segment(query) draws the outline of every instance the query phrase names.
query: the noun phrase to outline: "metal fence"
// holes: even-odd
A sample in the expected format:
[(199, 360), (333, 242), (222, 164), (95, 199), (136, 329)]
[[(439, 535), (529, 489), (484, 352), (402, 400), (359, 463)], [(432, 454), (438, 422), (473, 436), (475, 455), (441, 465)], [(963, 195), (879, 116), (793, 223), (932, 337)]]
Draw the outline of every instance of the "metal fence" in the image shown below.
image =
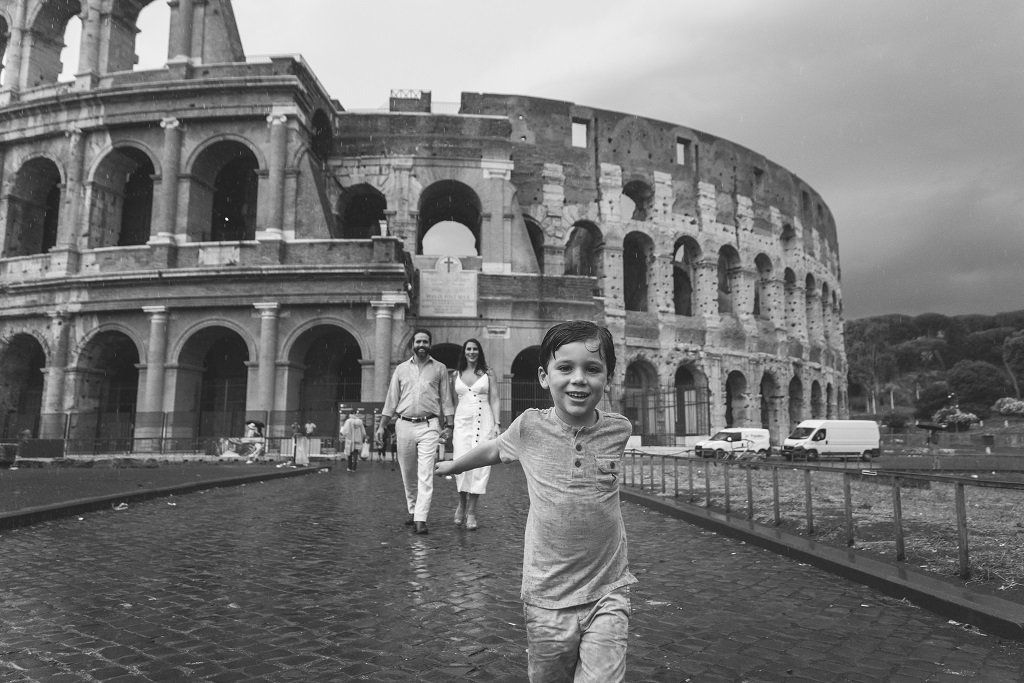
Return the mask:
[(642, 436), (643, 445), (660, 446), (676, 445), (678, 437), (705, 435), (710, 434), (710, 398), (706, 389), (696, 388), (661, 387), (652, 391), (628, 388), (623, 393), (620, 410), (634, 424), (634, 434)]
[[(989, 515), (1012, 517), (1024, 502), (1024, 482), (977, 479), (945, 475), (887, 471), (868, 464), (851, 462), (835, 467), (790, 463), (721, 461), (682, 456), (654, 454), (633, 450), (626, 452), (623, 484), (730, 515), (739, 514), (747, 520), (771, 526), (790, 526), (796, 532), (845, 546), (888, 551), (897, 562), (908, 560), (908, 531), (928, 535), (917, 539), (929, 545), (929, 550), (917, 550), (918, 558), (929, 553), (936, 546), (954, 548), (957, 574), (967, 579), (972, 572), (969, 548), (972, 528), (978, 536), (991, 530)], [(914, 509), (924, 509), (919, 499), (928, 493), (941, 513), (938, 520), (907, 519), (906, 491), (914, 492)], [(982, 492), (995, 492), (980, 503)], [(879, 508), (886, 519), (880, 522)], [(865, 519), (871, 509), (872, 519)]]

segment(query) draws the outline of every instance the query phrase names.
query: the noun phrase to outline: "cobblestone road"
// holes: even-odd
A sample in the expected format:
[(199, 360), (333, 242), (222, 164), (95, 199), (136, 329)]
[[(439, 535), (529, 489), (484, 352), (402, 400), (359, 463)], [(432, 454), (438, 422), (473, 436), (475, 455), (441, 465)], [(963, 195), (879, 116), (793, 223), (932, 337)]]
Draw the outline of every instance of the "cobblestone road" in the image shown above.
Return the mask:
[[(525, 680), (525, 634), (518, 596), (522, 541), (527, 502), (522, 474), (515, 466), (495, 468), (476, 533), (455, 529), (450, 520), (456, 497), (453, 482), (438, 481), (428, 536), (413, 535), (405, 525), (399, 474), (382, 465), (363, 463), (355, 475), (340, 471), (192, 494), (0, 533), (0, 681), (520, 681)], [(1024, 681), (1024, 645), (969, 630), (913, 606), (812, 568), (628, 503), (624, 505), (632, 566), (641, 582), (634, 590), (627, 680), (634, 681)]]

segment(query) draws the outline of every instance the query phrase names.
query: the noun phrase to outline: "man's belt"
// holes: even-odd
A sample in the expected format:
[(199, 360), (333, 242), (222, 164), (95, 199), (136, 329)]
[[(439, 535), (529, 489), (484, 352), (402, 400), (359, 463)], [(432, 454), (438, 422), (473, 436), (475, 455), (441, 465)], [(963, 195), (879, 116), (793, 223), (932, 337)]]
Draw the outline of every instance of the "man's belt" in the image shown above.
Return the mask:
[(412, 417), (401, 415), (396, 416), (402, 420), (408, 421), (414, 423), (420, 423), (429, 421), (431, 419), (435, 419), (437, 415), (429, 415), (421, 417)]

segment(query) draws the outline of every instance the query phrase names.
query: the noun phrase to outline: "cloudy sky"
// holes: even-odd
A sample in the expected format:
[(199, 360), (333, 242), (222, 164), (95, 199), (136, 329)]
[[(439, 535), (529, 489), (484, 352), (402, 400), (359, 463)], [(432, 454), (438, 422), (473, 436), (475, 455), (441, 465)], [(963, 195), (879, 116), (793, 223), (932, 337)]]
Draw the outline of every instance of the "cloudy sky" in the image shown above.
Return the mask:
[[(478, 0), (290, 0), (282, 16), (280, 0), (234, 0), (235, 13), (248, 56), (301, 53), (330, 92), (349, 110), (385, 105), (391, 89), (431, 89), (434, 102), (457, 102), (462, 91), (510, 93), (552, 98), (679, 123), (749, 146), (800, 176), (824, 196), (838, 223), (845, 311), (848, 319), (887, 313), (989, 313), (1024, 309), (1024, 4), (1018, 0), (797, 0), (694, 2), (690, 0), (520, 0), (512, 4)], [(166, 4), (158, 1), (140, 17), (140, 66), (160, 66), (166, 54)]]

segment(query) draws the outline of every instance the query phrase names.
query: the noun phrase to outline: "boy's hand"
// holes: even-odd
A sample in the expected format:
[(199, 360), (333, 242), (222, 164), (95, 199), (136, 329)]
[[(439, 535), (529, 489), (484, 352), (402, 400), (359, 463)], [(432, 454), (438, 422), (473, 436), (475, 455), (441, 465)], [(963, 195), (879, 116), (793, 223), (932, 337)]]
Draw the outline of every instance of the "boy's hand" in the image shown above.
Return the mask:
[(454, 460), (436, 461), (434, 475), (442, 477), (451, 475), (454, 468)]

